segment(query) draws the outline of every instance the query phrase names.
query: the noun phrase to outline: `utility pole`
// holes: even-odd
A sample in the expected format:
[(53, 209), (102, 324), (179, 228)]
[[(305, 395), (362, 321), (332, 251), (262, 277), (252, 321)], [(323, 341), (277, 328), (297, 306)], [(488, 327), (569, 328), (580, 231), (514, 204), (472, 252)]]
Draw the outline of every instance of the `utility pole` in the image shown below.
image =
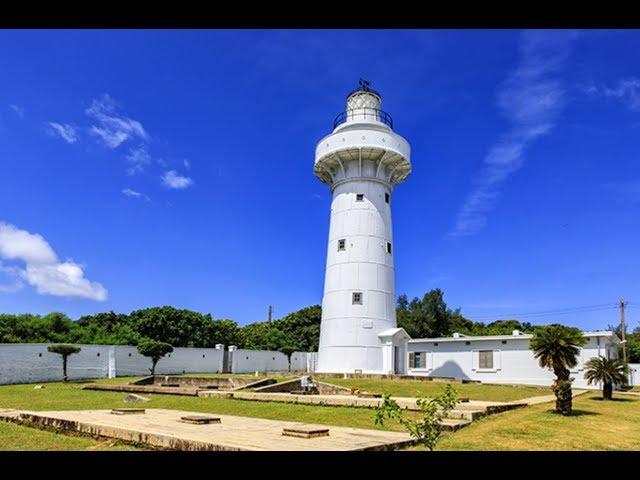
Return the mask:
[(268, 321), (270, 322), (272, 321), (272, 317), (273, 307), (270, 305), (269, 304), (268, 311)]
[(627, 362), (626, 336), (625, 315), (625, 311), (626, 303), (622, 297), (619, 302), (620, 314), (621, 332), (622, 342), (623, 360), (626, 365)]

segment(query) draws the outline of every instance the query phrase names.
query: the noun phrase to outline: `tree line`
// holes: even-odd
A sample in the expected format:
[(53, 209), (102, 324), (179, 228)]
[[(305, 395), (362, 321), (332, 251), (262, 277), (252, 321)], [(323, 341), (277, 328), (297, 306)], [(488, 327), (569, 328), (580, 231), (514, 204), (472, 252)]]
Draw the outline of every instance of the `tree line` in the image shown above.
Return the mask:
[[(296, 351), (317, 351), (318, 347), (321, 316), (321, 305), (313, 305), (272, 321), (257, 322), (242, 326), (230, 319), (214, 319), (212, 315), (168, 306), (147, 308), (125, 313), (108, 312), (83, 316), (74, 321), (63, 313), (55, 312), (44, 315), (22, 314), (0, 314), (0, 343), (51, 343), (137, 345), (142, 341), (148, 339), (165, 342), (175, 347), (193, 347), (212, 348), (217, 344), (236, 345), (240, 348), (289, 352)], [(452, 309), (447, 306), (442, 290), (435, 289), (411, 300), (404, 294), (398, 298), (396, 312), (398, 326), (403, 328), (414, 338), (449, 336), (455, 332), (471, 335), (491, 335), (510, 334), (514, 329), (533, 334), (537, 327), (529, 323), (511, 319), (494, 321), (490, 323), (474, 322), (464, 317), (459, 309)], [(627, 349), (630, 362), (640, 362), (640, 329), (627, 334)]]

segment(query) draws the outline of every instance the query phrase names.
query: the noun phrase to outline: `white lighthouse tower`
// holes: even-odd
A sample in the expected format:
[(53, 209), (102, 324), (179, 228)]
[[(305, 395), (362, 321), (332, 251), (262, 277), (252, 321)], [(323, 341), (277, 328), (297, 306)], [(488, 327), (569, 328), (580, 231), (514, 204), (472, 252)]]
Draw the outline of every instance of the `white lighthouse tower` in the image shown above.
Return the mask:
[(322, 316), (317, 371), (345, 373), (388, 373), (393, 370), (389, 356), (383, 353), (383, 339), (396, 327), (395, 298), (394, 250), (391, 213), (393, 187), (402, 182), (411, 173), (410, 146), (406, 140), (394, 132), (392, 118), (381, 110), (381, 96), (370, 88), (370, 82), (360, 80), (359, 88), (348, 95), (345, 110), (335, 118), (333, 132), (321, 140), (316, 147), (314, 173), (323, 182), (330, 186), (332, 193), (331, 215), (322, 306)]

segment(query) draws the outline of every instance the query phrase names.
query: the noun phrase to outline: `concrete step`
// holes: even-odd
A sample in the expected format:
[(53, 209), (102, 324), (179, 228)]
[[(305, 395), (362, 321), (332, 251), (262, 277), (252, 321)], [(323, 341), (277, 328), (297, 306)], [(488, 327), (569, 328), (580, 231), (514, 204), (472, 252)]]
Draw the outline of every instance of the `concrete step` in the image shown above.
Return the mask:
[(453, 409), (448, 414), (448, 419), (462, 419), (472, 421), (479, 419), (487, 414), (486, 410), (482, 409), (472, 410), (465, 410)]
[(457, 419), (447, 418), (443, 419), (440, 425), (446, 431), (456, 431), (472, 423), (472, 420), (462, 419)]
[(20, 411), (12, 409), (0, 409), (0, 420), (4, 420), (8, 421), (12, 419), (18, 419), (20, 415)]

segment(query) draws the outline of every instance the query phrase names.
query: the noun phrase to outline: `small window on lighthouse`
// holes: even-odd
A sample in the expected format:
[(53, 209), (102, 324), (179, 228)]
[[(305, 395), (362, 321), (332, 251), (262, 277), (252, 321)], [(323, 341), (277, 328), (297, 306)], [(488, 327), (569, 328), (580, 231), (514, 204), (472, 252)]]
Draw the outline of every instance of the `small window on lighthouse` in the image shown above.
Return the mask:
[(346, 240), (344, 239), (339, 239), (338, 242), (338, 251), (344, 251), (346, 248)]
[(390, 202), (390, 197), (389, 193), (385, 193), (385, 201), (388, 205)]
[(362, 292), (353, 292), (352, 299), (352, 304), (356, 305), (362, 305)]
[(390, 242), (387, 242), (387, 251), (390, 255), (392, 252), (392, 247)]
[(360, 202), (364, 201), (364, 194), (359, 193), (361, 194), (356, 194), (356, 201)]

